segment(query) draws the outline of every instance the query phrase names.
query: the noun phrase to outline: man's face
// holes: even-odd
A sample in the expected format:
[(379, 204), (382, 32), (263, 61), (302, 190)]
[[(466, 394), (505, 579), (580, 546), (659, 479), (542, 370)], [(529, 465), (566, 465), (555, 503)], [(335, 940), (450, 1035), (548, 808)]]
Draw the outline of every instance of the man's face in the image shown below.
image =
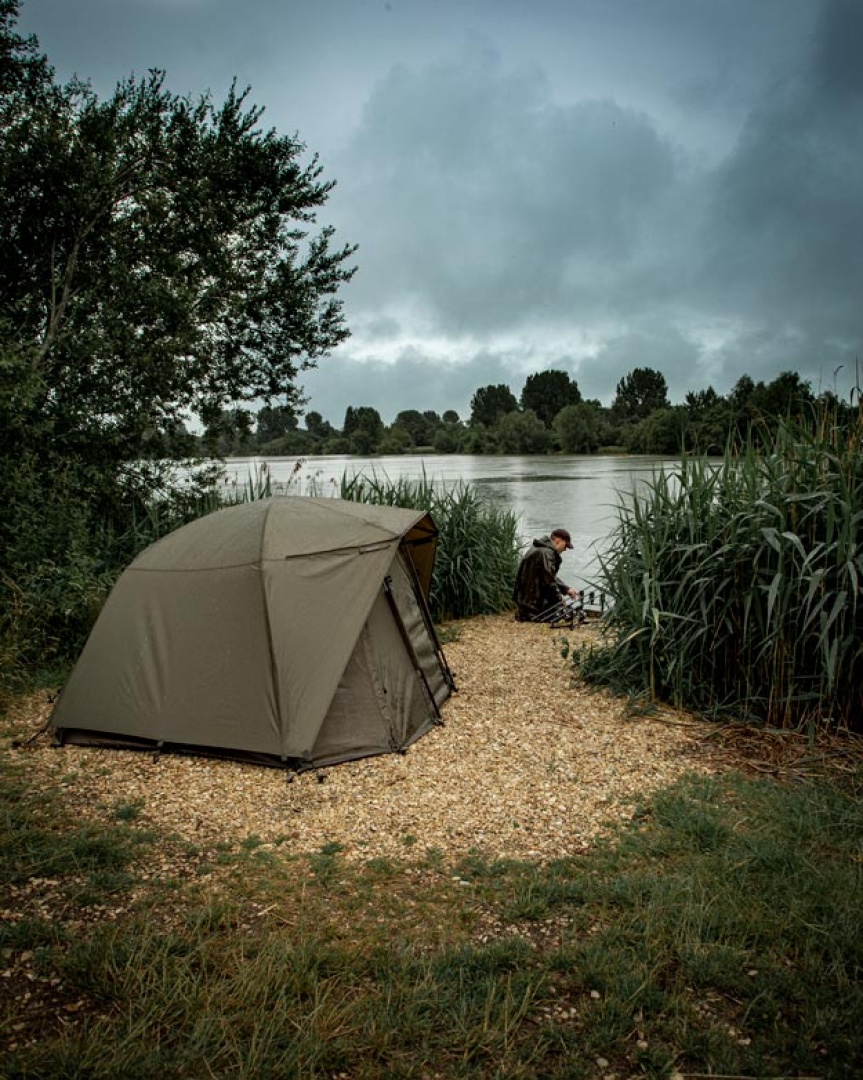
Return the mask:
[(562, 538), (554, 536), (550, 539), (552, 539), (552, 543), (558, 553), (561, 554), (566, 550), (566, 542)]

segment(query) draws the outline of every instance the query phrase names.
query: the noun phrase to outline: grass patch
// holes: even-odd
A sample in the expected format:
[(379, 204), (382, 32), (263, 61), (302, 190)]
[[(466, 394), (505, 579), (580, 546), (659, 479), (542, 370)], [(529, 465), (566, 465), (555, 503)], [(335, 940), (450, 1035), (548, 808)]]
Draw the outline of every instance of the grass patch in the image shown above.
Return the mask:
[[(7, 1077), (388, 1076), (509, 1077), (670, 1076), (673, 1071), (724, 1075), (848, 1077), (863, 1069), (863, 806), (853, 792), (826, 779), (790, 785), (733, 775), (685, 779), (647, 801), (614, 841), (599, 845), (590, 855), (543, 864), (487, 859), (479, 852), (450, 865), (444, 853), (415, 851), (406, 842), (403, 858), (355, 864), (337, 843), (303, 856), (282, 846), (264, 862), (254, 838), (227, 851), (213, 883), (165, 875), (164, 845), (137, 840), (125, 820), (100, 827), (64, 820), (59, 804), (27, 788), (25, 774), (3, 767), (3, 873), (6, 919), (0, 939), (7, 984), (30, 988), (29, 999), (0, 985), (0, 1072)], [(84, 881), (114, 913), (110, 919), (91, 909), (83, 922), (73, 897)], [(115, 874), (113, 890), (101, 879)]]

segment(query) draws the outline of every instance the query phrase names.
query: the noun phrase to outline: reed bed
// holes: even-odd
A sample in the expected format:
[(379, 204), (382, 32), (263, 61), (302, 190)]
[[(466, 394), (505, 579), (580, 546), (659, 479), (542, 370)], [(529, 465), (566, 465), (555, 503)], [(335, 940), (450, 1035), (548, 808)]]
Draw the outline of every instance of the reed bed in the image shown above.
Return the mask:
[(392, 479), (372, 473), (342, 477), (339, 494), (343, 499), (429, 511), (439, 531), (438, 549), (430, 596), (431, 613), (437, 621), (501, 612), (511, 605), (511, 593), (520, 555), (517, 514), (491, 506), (472, 486), (462, 483), (446, 487), (423, 476), (420, 480)]
[(581, 674), (627, 693), (662, 700), (700, 712), (817, 733), (819, 729), (859, 731), (863, 728), (863, 546), (860, 527), (863, 520), (863, 422), (841, 430), (826, 414), (807, 423), (781, 422), (772, 443), (757, 449), (751, 442), (739, 451), (729, 446), (721, 463), (684, 458), (674, 471), (659, 471), (642, 490), (621, 503), (617, 528), (600, 568), (603, 587), (615, 600), (600, 647), (573, 658)]

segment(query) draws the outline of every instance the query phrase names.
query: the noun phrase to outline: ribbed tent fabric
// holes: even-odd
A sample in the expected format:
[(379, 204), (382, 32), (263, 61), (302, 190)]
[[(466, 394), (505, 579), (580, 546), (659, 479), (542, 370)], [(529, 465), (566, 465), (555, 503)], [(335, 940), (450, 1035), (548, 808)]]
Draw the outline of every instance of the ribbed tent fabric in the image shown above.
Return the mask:
[(186, 750), (252, 758), (299, 767), (327, 765), (372, 754), (403, 750), (435, 723), (454, 684), (427, 609), (438, 531), (428, 513), (327, 498), (279, 496), (224, 508), (179, 529), (146, 548), (120, 576), (50, 717), (59, 741)]

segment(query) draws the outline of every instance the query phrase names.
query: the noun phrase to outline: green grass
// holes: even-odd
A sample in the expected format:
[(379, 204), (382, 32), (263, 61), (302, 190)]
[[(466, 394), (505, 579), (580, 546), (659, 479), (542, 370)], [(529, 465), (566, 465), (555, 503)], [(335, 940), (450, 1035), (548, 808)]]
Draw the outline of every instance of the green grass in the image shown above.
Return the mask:
[[(2, 959), (9, 976), (0, 981), (0, 1074), (7, 1078), (262, 1077), (589, 1077), (600, 1075), (667, 1077), (673, 1072), (730, 1075), (848, 1077), (863, 1070), (863, 807), (857, 791), (824, 777), (790, 785), (733, 774), (718, 778), (689, 777), (653, 797), (618, 834), (586, 856), (541, 865), (474, 855), (457, 861), (407, 845), (402, 857), (351, 864), (340, 845), (324, 842), (316, 853), (301, 855), (281, 845), (263, 860), (257, 843), (222, 844), (217, 863), (137, 828), (136, 815), (118, 814), (105, 826), (64, 818), (59, 800), (27, 786), (26, 759), (2, 763)], [(191, 860), (216, 874), (207, 884), (188, 872)], [(81, 890), (90, 892), (89, 908), (79, 907)]]

